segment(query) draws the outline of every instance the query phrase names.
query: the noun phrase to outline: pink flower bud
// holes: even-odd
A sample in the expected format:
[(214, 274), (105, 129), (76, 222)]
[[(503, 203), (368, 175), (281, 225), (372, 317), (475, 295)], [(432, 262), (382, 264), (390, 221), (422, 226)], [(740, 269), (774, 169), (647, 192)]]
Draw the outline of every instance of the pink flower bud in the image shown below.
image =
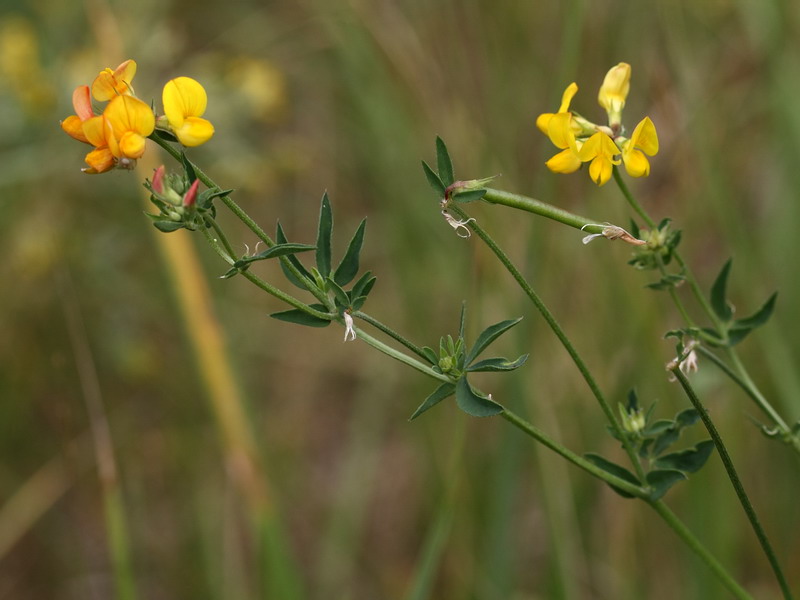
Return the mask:
[(151, 184), (152, 190), (158, 194), (162, 194), (164, 190), (163, 182), (165, 173), (165, 169), (164, 165), (160, 165), (154, 172), (153, 178)]
[(198, 187), (200, 182), (196, 179), (192, 184), (189, 189), (184, 196), (183, 201), (183, 207), (189, 207), (194, 205), (196, 201)]

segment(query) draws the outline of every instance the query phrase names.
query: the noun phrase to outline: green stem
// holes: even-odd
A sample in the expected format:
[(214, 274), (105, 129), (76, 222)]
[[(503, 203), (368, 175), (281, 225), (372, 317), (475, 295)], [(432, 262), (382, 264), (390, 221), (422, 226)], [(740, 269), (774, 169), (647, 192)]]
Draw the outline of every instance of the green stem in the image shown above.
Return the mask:
[(451, 378), (441, 373), (437, 373), (428, 365), (422, 363), (374, 338), (360, 329), (356, 328), (357, 338), (361, 340), (390, 357), (409, 366), (426, 375), (445, 383), (455, 383)]
[[(628, 438), (623, 431), (604, 396), (587, 366), (551, 312), (503, 251), (494, 241), (488, 233), (473, 220), (468, 224), (497, 257), (509, 272), (540, 313), (566, 350), (586, 382), (601, 408), (617, 439), (621, 439), (624, 448), (640, 480), (645, 481), (644, 471), (640, 461)], [(449, 209), (466, 221), (468, 217), (459, 207), (450, 205)]]
[(421, 349), (412, 342), (397, 332), (396, 332), (381, 322), (369, 315), (360, 311), (351, 312), (352, 316), (360, 319), (372, 325), (381, 331), (394, 339), (415, 354), (427, 362), (428, 362), (428, 358)]
[(487, 189), (481, 200), (494, 204), (498, 204), (521, 210), (542, 216), (590, 233), (600, 233), (604, 226), (596, 221), (569, 212), (541, 201), (521, 195), (494, 189)]
[(530, 423), (509, 410), (505, 408), (500, 415), (513, 425), (540, 443), (587, 472), (611, 485), (636, 497), (646, 499), (649, 491), (611, 474), (571, 451), (545, 434)]
[[(800, 453), (800, 440), (791, 431), (784, 420), (764, 396), (750, 376), (734, 348), (728, 346), (726, 351), (735, 369), (726, 368), (722, 369), (736, 384), (740, 386), (757, 405), (768, 415), (782, 432), (784, 438), (789, 439), (794, 449)], [(673, 255), (691, 289), (693, 295), (712, 323), (717, 332), (722, 336), (727, 329), (718, 317), (688, 265), (676, 249)], [(626, 200), (633, 210), (652, 228), (656, 227), (655, 222), (633, 196), (616, 166), (614, 172), (615, 181)], [(687, 324), (692, 327), (692, 321), (687, 315), (674, 292), (671, 296), (681, 312)], [(723, 364), (718, 360), (714, 360), (719, 367)]]
[(670, 370), (679, 382), (690, 401), (699, 414), (717, 449), (725, 469), (748, 519), (770, 564), (786, 600), (791, 600), (792, 596), (782, 571), (769, 541), (763, 529), (752, 505), (746, 493), (726, 447), (708, 412), (684, 374), (680, 369), (676, 361), (675, 366)]
[(236, 255), (234, 250), (228, 239), (224, 232), (214, 218), (209, 215), (205, 215), (205, 221), (213, 228), (216, 233), (218, 238), (227, 252), (228, 252), (229, 256), (235, 260)]
[[(319, 311), (309, 306), (301, 301), (273, 286), (248, 270), (240, 270), (241, 275), (269, 294), (310, 315), (323, 319), (331, 320), (332, 314)], [(233, 265), (237, 260), (228, 253), (227, 249), (223, 248), (207, 229), (203, 229), (203, 233), (212, 247), (228, 264)]]
[(685, 525), (667, 506), (663, 501), (649, 501), (650, 506), (655, 510), (664, 521), (710, 569), (733, 595), (740, 600), (754, 600), (752, 596), (734, 580), (728, 572), (700, 542)]

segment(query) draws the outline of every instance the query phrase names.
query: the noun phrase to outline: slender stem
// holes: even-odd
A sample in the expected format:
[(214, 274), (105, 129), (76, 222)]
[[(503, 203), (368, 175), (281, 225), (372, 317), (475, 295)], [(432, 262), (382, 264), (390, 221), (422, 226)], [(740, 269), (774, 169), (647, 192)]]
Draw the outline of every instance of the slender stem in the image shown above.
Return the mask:
[(769, 541), (763, 529), (735, 468), (725, 445), (708, 412), (684, 374), (680, 369), (676, 361), (675, 366), (671, 369), (690, 401), (699, 414), (717, 449), (725, 469), (748, 519), (771, 566), (786, 600), (791, 600), (792, 596), (782, 571)]
[(487, 189), (486, 193), (481, 199), (493, 204), (498, 204), (525, 211), (557, 221), (572, 227), (592, 233), (601, 233), (603, 225), (594, 220), (574, 214), (544, 202), (525, 196), (494, 189)]
[(360, 329), (356, 328), (357, 338), (363, 341), (388, 356), (403, 363), (428, 376), (446, 383), (454, 383), (452, 379), (445, 375), (434, 371), (429, 365), (424, 364), (409, 356), (398, 351), (373, 337)]
[[(586, 382), (601, 408), (616, 437), (621, 440), (624, 448), (640, 480), (644, 482), (645, 476), (644, 471), (640, 461), (628, 438), (623, 431), (604, 396), (587, 366), (551, 312), (503, 251), (494, 241), (489, 234), (473, 220), (468, 224), (476, 234), (483, 240), (509, 272), (532, 302), (567, 351)], [(465, 220), (469, 217), (459, 208), (451, 205), (449, 209)]]
[[(791, 431), (784, 420), (760, 391), (740, 359), (735, 349), (731, 347), (727, 347), (726, 351), (735, 369), (723, 368), (724, 372), (747, 393), (754, 402), (769, 416), (782, 432), (785, 438), (790, 440), (793, 448), (800, 453), (800, 440)], [(673, 255), (692, 291), (693, 295), (714, 326), (719, 335), (724, 337), (726, 328), (714, 311), (710, 303), (688, 265), (676, 249)], [(654, 221), (633, 196), (619, 172), (615, 166), (614, 177), (616, 182), (627, 202), (651, 228), (656, 226)], [(688, 325), (692, 326), (692, 322), (679, 303), (676, 294), (671, 294), (673, 300), (681, 311)], [(721, 366), (721, 361), (715, 360), (716, 365)]]
[(428, 358), (422, 350), (412, 342), (373, 317), (360, 311), (352, 311), (352, 316), (360, 319), (372, 325), (384, 333), (388, 335), (404, 346), (412, 352), (427, 362)]
[(235, 260), (236, 255), (234, 250), (232, 246), (228, 240), (226, 235), (214, 218), (207, 214), (205, 217), (206, 222), (213, 228), (216, 233), (217, 237), (220, 241), (225, 249), (228, 253), (231, 258)]
[[(331, 320), (332, 314), (319, 311), (277, 288), (268, 283), (248, 270), (241, 270), (240, 274), (266, 292), (294, 307), (310, 315), (323, 319)], [(208, 229), (203, 229), (203, 233), (212, 247), (227, 263), (231, 265), (235, 263), (235, 258), (228, 254), (227, 250), (219, 245), (219, 243), (211, 234)]]
[(728, 572), (700, 542), (686, 526), (667, 506), (664, 502), (659, 500), (648, 502), (664, 521), (710, 569), (733, 595), (740, 600), (753, 600), (752, 596), (734, 580)]
[(505, 408), (500, 414), (503, 418), (522, 431), (580, 468), (611, 485), (636, 497), (647, 499), (648, 490), (611, 474), (571, 451), (548, 436), (529, 422)]
[[(228, 195), (224, 195), (220, 199), (232, 213), (256, 235), (267, 247), (272, 247), (277, 243)], [(150, 138), (165, 150), (178, 162), (183, 162), (183, 156), (181, 152), (154, 133)], [(187, 158), (186, 161), (190, 164), (198, 179), (206, 185), (209, 189), (222, 190), (219, 186), (194, 163)], [(282, 263), (297, 279), (302, 281), (303, 277), (286, 256), (278, 257)], [(308, 289), (317, 300), (326, 305), (328, 304), (328, 298), (323, 292), (313, 286)], [(235, 255), (231, 251), (231, 256)]]

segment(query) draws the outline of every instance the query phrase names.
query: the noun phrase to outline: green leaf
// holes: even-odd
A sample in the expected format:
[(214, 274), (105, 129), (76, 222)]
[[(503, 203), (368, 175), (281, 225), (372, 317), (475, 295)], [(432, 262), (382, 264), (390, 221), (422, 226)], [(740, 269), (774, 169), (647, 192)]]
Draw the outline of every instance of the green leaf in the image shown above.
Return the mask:
[(174, 143), (178, 143), (178, 140), (172, 133), (162, 129), (155, 129), (154, 132), (155, 135), (163, 140)]
[(307, 251), (314, 250), (315, 246), (297, 243), (279, 243), (257, 254), (251, 256), (247, 256), (237, 261), (235, 266), (240, 267), (258, 261)]
[[(303, 278), (307, 278), (305, 281), (296, 277), (294, 273), (281, 261), (281, 268), (288, 281), (300, 289), (307, 290), (313, 285), (314, 278), (296, 257), (292, 255), (287, 255), (288, 261), (300, 274)], [(276, 229), (276, 240), (279, 245), (287, 243), (287, 239), (280, 222), (277, 222)]]
[(471, 416), (480, 417), (492, 416), (503, 412), (503, 407), (499, 404), (481, 393), (474, 390), (465, 377), (461, 377), (456, 384), (455, 388), (457, 405), (465, 412)]
[(446, 146), (443, 140), (437, 136), (436, 141), (437, 158), (438, 174), (441, 181), (445, 187), (448, 187), (454, 183), (455, 179), (454, 180), (453, 166)]
[(682, 274), (667, 274), (661, 278), (658, 282), (647, 284), (645, 287), (656, 290), (662, 291), (677, 287), (679, 285), (685, 280), (685, 276)]
[(653, 445), (652, 452), (651, 452), (653, 456), (658, 456), (672, 444), (680, 438), (680, 428), (675, 427), (667, 430), (656, 438)]
[(168, 220), (162, 220), (158, 221), (154, 221), (153, 224), (157, 229), (163, 232), (168, 233), (176, 231), (185, 227), (185, 225), (181, 222), (172, 221)]
[(361, 308), (367, 300), (367, 296), (356, 296), (351, 302), (351, 307), (353, 311), (357, 311), (361, 309)]
[(474, 345), (465, 358), (465, 364), (469, 365), (485, 348), (506, 331), (521, 321), (522, 317), (516, 319), (506, 320), (495, 324), (485, 329), (478, 337)]
[(728, 322), (732, 317), (732, 310), (727, 300), (727, 283), (732, 263), (732, 259), (728, 259), (712, 285), (710, 298), (712, 308), (719, 319), (724, 322)]
[(328, 286), (333, 292), (336, 300), (340, 306), (346, 308), (350, 306), (350, 298), (346, 292), (333, 280), (333, 277), (328, 277)]
[[(268, 316), (282, 321), (319, 328), (326, 327), (330, 324), (330, 320), (316, 317), (298, 309), (289, 310), (273, 313)], [(320, 311), (327, 311), (326, 307), (320, 304), (309, 304), (310, 307)]]
[(466, 308), (466, 301), (462, 301), (462, 303), (459, 320), (459, 338), (463, 340), (465, 337), (465, 330)]
[(487, 193), (487, 189), (478, 189), (474, 190), (468, 190), (457, 193), (451, 197), (457, 202), (463, 203), (467, 203), (479, 200)]
[(638, 225), (635, 220), (631, 219), (629, 228), (631, 235), (635, 238), (640, 239), (640, 229)]
[[(584, 458), (604, 471), (640, 487), (641, 483), (637, 477), (627, 469), (618, 464), (614, 463), (595, 453), (585, 453)], [(613, 485), (609, 485), (614, 491), (623, 497), (628, 498), (635, 498), (635, 496)]]
[(446, 191), (446, 186), (442, 182), (438, 175), (434, 172), (428, 164), (423, 159), (422, 163), (423, 169), (429, 184), (437, 194), (439, 198), (443, 199)]
[(694, 408), (687, 408), (676, 415), (675, 422), (680, 429), (694, 425), (700, 418), (700, 413)]
[(376, 280), (376, 277), (372, 276), (371, 271), (368, 271), (362, 275), (352, 288), (351, 293), (352, 297), (368, 296)]
[(233, 192), (233, 189), (219, 190), (207, 189), (199, 194), (197, 200), (197, 207), (203, 209), (207, 209), (212, 206), (212, 201), (216, 198), (226, 196)]
[(337, 267), (334, 272), (334, 280), (339, 286), (344, 286), (351, 282), (355, 277), (359, 270), (359, 260), (365, 233), (366, 217), (361, 222), (349, 244), (346, 253)]
[(662, 433), (675, 427), (675, 422), (671, 420), (661, 419), (652, 424), (642, 431), (642, 435), (649, 437), (652, 436), (658, 435)]
[(668, 469), (662, 469), (650, 471), (646, 477), (647, 482), (651, 488), (650, 499), (656, 501), (663, 497), (670, 488), (677, 482), (687, 479), (686, 475), (680, 471)]
[(317, 268), (323, 278), (327, 278), (331, 271), (331, 240), (333, 224), (333, 217), (330, 202), (326, 191), (322, 198), (319, 220), (317, 241), (316, 246), (316, 260)]
[(739, 342), (754, 329), (763, 325), (768, 321), (773, 312), (777, 297), (777, 291), (770, 296), (770, 297), (762, 306), (758, 311), (749, 317), (735, 320), (729, 331), (729, 344), (733, 345)]
[(433, 365), (438, 365), (439, 358), (438, 357), (433, 349), (425, 345), (421, 350), (429, 362)]
[(500, 357), (484, 359), (468, 367), (465, 371), (474, 372), (482, 371), (485, 372), (490, 372), (511, 371), (516, 369), (523, 365), (527, 360), (529, 356), (528, 354), (524, 354), (516, 360), (512, 362), (505, 358)]
[(432, 394), (428, 396), (424, 402), (416, 409), (409, 419), (410, 422), (440, 402), (454, 393), (456, 388), (452, 383), (442, 383)]
[(227, 272), (220, 276), (220, 279), (228, 279), (233, 277), (241, 272), (240, 269), (235, 266), (231, 268), (227, 271)]
[(187, 179), (190, 184), (194, 182), (197, 178), (194, 167), (187, 157), (185, 152), (181, 152), (181, 162), (185, 171)]
[(709, 439), (698, 443), (694, 447), (662, 456), (655, 461), (655, 466), (660, 469), (664, 469), (677, 470), (686, 473), (693, 473), (699, 470), (707, 461), (714, 449), (714, 445), (713, 441)]

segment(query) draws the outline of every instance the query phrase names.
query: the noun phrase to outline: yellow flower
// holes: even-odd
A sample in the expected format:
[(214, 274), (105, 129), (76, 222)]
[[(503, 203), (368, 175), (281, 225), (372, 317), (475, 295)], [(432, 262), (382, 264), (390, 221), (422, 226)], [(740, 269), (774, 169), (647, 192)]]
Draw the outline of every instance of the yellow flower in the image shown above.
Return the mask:
[(654, 125), (649, 117), (645, 117), (636, 127), (630, 139), (623, 143), (622, 150), (622, 157), (627, 173), (633, 177), (639, 177), (648, 176), (650, 171), (650, 165), (648, 160), (645, 155), (654, 156), (659, 151), (659, 144), (656, 130)]
[(92, 84), (92, 96), (99, 101), (108, 101), (119, 95), (133, 95), (133, 89), (131, 86), (131, 82), (135, 75), (137, 66), (134, 60), (129, 59), (120, 64), (116, 69), (107, 68), (98, 74)]
[(554, 145), (563, 150), (549, 159), (545, 164), (553, 172), (566, 174), (576, 171), (581, 165), (576, 138), (571, 126), (572, 114), (565, 112), (561, 112), (549, 116), (547, 134)]
[(589, 168), (589, 174), (592, 180), (599, 186), (604, 185), (610, 178), (612, 174), (613, 166), (619, 164), (621, 160), (613, 158), (621, 152), (611, 138), (606, 133), (598, 132), (593, 135), (584, 143), (579, 152), (579, 157), (582, 162), (592, 161)]
[(131, 96), (122, 95), (114, 97), (106, 108), (103, 114), (111, 129), (113, 139), (117, 142), (109, 145), (114, 156), (119, 159), (138, 159), (144, 153), (145, 145), (145, 139), (153, 132), (155, 125), (155, 117), (150, 106)]
[(83, 173), (92, 174), (103, 173), (115, 167), (117, 163), (118, 145), (110, 125), (103, 115), (97, 115), (83, 122), (83, 130), (88, 142), (96, 147), (84, 157), (88, 168), (83, 169)]
[(598, 96), (598, 101), (601, 107), (605, 109), (608, 114), (610, 127), (620, 123), (622, 109), (624, 108), (630, 85), (631, 69), (630, 65), (626, 63), (619, 63), (608, 71), (601, 86)]
[(200, 118), (205, 111), (207, 102), (206, 92), (200, 83), (188, 77), (179, 77), (169, 81), (163, 88), (162, 99), (167, 120), (172, 131), (183, 145), (191, 147), (201, 145), (210, 139), (214, 132), (214, 127), (208, 120)]
[[(578, 87), (576, 83), (573, 82), (567, 87), (562, 96), (562, 101), (557, 114), (567, 113), (572, 99), (578, 91)], [(548, 126), (550, 121), (554, 115), (554, 113), (544, 113), (539, 115), (536, 121), (536, 125), (545, 135), (549, 135)]]

